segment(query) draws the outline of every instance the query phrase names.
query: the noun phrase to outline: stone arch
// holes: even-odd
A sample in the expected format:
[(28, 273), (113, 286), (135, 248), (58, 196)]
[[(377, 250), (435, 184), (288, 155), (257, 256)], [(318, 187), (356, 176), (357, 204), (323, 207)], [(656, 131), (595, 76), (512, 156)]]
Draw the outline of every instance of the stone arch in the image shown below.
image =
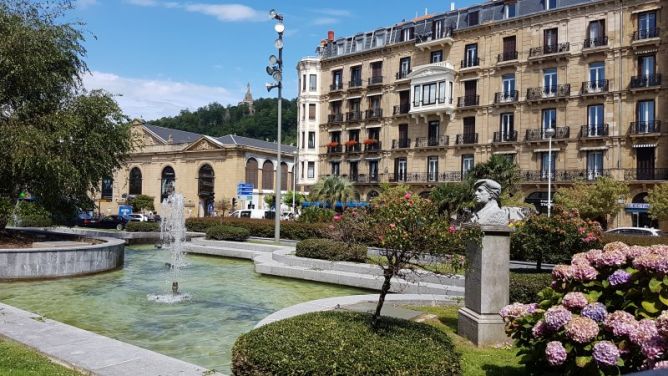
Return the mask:
[(271, 161), (267, 160), (263, 163), (262, 170), (262, 190), (272, 190), (274, 186), (274, 165)]
[(142, 195), (142, 173), (140, 167), (135, 167), (131, 169), (129, 176), (129, 195)]
[(284, 191), (288, 190), (288, 182), (289, 184), (288, 177), (288, 167), (287, 163), (283, 162), (281, 162), (281, 190)]
[(160, 188), (161, 194), (161, 202), (166, 199), (169, 195), (175, 188), (175, 172), (172, 166), (167, 165), (162, 169), (161, 176), (161, 190)]
[(211, 216), (214, 210), (214, 198), (215, 194), (214, 189), (214, 184), (215, 176), (214, 171), (211, 165), (207, 163), (201, 165), (198, 171), (198, 194), (200, 201), (199, 213), (203, 216)]
[(248, 184), (252, 184), (254, 188), (258, 188), (258, 161), (254, 158), (250, 157), (246, 162), (245, 171), (245, 182)]

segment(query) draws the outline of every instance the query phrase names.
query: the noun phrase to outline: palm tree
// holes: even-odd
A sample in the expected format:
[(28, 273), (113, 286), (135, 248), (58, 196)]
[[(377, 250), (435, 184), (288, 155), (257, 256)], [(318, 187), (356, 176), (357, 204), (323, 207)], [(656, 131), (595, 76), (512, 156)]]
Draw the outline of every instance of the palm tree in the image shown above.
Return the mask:
[(315, 201), (320, 201), (328, 203), (333, 209), (337, 202), (341, 202), (344, 207), (347, 202), (354, 198), (356, 192), (352, 184), (348, 179), (337, 176), (328, 176), (320, 179), (312, 188), (308, 197)]
[(494, 155), (486, 162), (475, 165), (467, 174), (467, 177), (471, 183), (478, 179), (491, 179), (497, 181), (502, 187), (502, 191), (512, 196), (517, 192), (521, 178), (518, 164), (502, 155)]

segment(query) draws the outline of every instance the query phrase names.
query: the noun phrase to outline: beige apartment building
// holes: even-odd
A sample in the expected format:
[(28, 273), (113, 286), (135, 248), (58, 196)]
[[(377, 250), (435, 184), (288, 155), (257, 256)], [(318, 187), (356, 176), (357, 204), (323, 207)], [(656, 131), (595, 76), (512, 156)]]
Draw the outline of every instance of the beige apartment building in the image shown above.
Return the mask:
[(494, 154), (504, 155), (516, 162), (522, 172), (522, 191), (527, 201), (545, 210), (549, 178), (552, 182), (552, 191), (580, 179), (591, 181), (602, 175), (629, 182), (631, 196), (612, 225), (659, 226), (648, 218), (645, 197), (649, 189), (668, 180), (668, 138), (662, 120), (668, 115), (666, 89), (660, 77), (668, 65), (665, 35), (668, 13), (668, 1), (570, 0), (489, 1), (474, 7), (425, 16), (384, 28), (339, 39), (330, 36), (320, 46), (319, 176), (342, 175), (355, 182), (363, 200), (377, 195), (380, 182), (411, 184), (418, 193), (426, 193), (442, 182), (459, 181), (474, 164), (488, 160)]
[[(132, 133), (139, 145), (122, 167), (116, 171), (113, 176), (103, 180), (101, 192), (96, 198), (100, 215), (117, 214), (121, 205), (125, 205), (130, 197), (142, 194), (152, 196), (156, 210), (160, 214), (160, 204), (172, 187), (184, 196), (186, 217), (220, 216), (228, 214), (221, 208), (232, 209), (233, 199), (236, 209), (254, 208), (259, 209), (269, 209), (264, 201), (265, 195), (274, 195), (275, 177), (277, 170), (277, 144), (235, 135), (212, 137), (190, 132), (156, 126), (136, 120), (132, 124)], [(293, 188), (294, 146), (282, 145), (282, 160), (280, 170), (282, 174), (282, 193)], [(253, 185), (239, 196), (237, 188), (240, 183)]]

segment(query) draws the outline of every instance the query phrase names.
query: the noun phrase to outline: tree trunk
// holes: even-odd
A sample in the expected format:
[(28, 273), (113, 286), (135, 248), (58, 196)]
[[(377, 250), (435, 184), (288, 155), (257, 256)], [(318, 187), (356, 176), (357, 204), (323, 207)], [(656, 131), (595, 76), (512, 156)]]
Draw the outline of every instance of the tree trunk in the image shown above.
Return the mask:
[(390, 288), (391, 284), (391, 279), (393, 275), (391, 268), (384, 271), (384, 281), (381, 290), (375, 313), (372, 318), (372, 327), (376, 328), (380, 317), (382, 308), (387, 294)]
[(536, 267), (538, 272), (540, 272), (542, 268), (542, 257), (539, 257), (537, 260)]

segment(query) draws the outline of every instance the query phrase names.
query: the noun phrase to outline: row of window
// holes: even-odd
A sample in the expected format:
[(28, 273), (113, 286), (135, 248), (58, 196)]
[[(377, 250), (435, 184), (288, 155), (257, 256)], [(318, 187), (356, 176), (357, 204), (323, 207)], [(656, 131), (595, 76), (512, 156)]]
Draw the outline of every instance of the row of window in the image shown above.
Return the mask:
[[(317, 90), (317, 75), (315, 74), (309, 74), (308, 79), (308, 91), (311, 92), (316, 92)], [(299, 78), (299, 82), (300, 82), (299, 86), (301, 86), (301, 90), (302, 92), (306, 92), (307, 86), (307, 75), (303, 74), (301, 78)]]

